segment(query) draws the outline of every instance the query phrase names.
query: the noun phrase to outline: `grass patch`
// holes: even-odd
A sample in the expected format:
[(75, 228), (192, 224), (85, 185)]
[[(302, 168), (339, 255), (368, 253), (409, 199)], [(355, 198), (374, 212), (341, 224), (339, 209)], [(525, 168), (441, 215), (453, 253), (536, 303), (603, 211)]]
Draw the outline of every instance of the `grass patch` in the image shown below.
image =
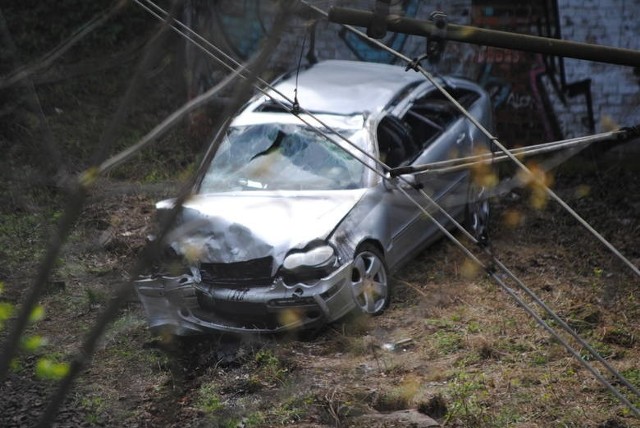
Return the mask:
[(52, 220), (47, 214), (15, 213), (0, 213), (0, 258), (2, 262), (7, 268), (12, 270), (17, 268), (20, 264), (31, 264), (36, 265), (44, 252), (43, 248), (48, 229)]
[(259, 389), (262, 387), (271, 388), (283, 385), (290, 371), (290, 365), (285, 361), (277, 357), (273, 351), (265, 348), (260, 350), (255, 354), (253, 362), (254, 366), (249, 382), (253, 385), (254, 389)]
[(486, 401), (489, 395), (485, 382), (484, 374), (472, 374), (461, 371), (454, 376), (449, 383), (446, 394), (449, 398), (449, 403), (448, 410), (445, 421), (448, 423), (458, 424), (462, 426), (487, 426), (490, 420), (487, 413), (487, 408)]
[(84, 411), (85, 422), (91, 426), (98, 425), (102, 425), (104, 422), (104, 412), (109, 408), (104, 398), (99, 395), (92, 394), (84, 395), (80, 396), (76, 396), (75, 402), (77, 407), (82, 408)]
[(264, 413), (264, 421), (265, 425), (277, 425), (284, 426), (297, 423), (304, 418), (315, 403), (314, 397), (310, 394), (301, 394), (286, 398), (274, 407)]
[(432, 335), (430, 340), (432, 341), (434, 347), (438, 353), (442, 355), (446, 355), (451, 354), (463, 348), (464, 344), (464, 338), (462, 332), (452, 331), (438, 331)]
[(196, 396), (194, 401), (194, 405), (198, 410), (208, 414), (217, 413), (224, 409), (224, 405), (221, 398), (218, 394), (218, 386), (214, 383), (203, 383), (197, 391)]
[(374, 408), (379, 411), (392, 411), (403, 410), (411, 407), (420, 387), (420, 383), (419, 379), (413, 377), (409, 377), (398, 386), (377, 396), (373, 404)]

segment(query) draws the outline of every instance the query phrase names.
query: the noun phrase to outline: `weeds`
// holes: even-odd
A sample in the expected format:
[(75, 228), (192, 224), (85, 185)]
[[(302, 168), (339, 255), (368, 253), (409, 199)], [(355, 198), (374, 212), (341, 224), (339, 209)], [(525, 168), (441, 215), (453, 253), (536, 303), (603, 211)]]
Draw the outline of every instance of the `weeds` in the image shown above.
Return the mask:
[(11, 269), (15, 269), (18, 265), (30, 262), (35, 264), (43, 252), (42, 246), (49, 221), (48, 216), (44, 214), (14, 213), (0, 213), (0, 257), (7, 268)]
[(341, 394), (338, 394), (337, 389), (333, 389), (331, 392), (316, 400), (320, 406), (324, 409), (328, 417), (328, 422), (337, 427), (341, 427), (352, 411), (352, 404), (348, 401), (341, 397)]
[(204, 383), (199, 387), (194, 404), (198, 410), (207, 413), (216, 413), (225, 408), (220, 397), (217, 392), (218, 386), (214, 383)]
[(450, 397), (449, 402), (448, 411), (445, 419), (447, 423), (454, 422), (467, 426), (487, 426), (488, 420), (485, 401), (488, 397), (488, 392), (483, 374), (477, 375), (459, 371), (449, 383), (447, 394)]
[(437, 331), (432, 337), (433, 342), (435, 347), (439, 354), (444, 355), (451, 354), (457, 351), (462, 348), (464, 343), (464, 339), (462, 333), (455, 331)]
[(376, 399), (373, 405), (378, 411), (390, 411), (403, 410), (411, 407), (420, 387), (420, 381), (412, 376), (394, 388), (379, 395)]
[(86, 413), (85, 418), (86, 423), (90, 425), (98, 425), (102, 424), (102, 415), (108, 406), (107, 405), (104, 400), (100, 395), (90, 395), (81, 397), (83, 398), (76, 399), (78, 403), (78, 407), (85, 409)]
[(301, 420), (307, 413), (314, 403), (314, 399), (312, 395), (308, 394), (303, 394), (299, 395), (295, 394), (293, 396), (282, 401), (281, 403), (265, 413), (265, 422), (277, 425), (287, 425), (295, 423)]
[(289, 373), (289, 367), (274, 354), (271, 350), (265, 349), (260, 349), (255, 355), (254, 359), (255, 369), (251, 377), (250, 382), (255, 385), (260, 385), (271, 388), (283, 385), (287, 376)]

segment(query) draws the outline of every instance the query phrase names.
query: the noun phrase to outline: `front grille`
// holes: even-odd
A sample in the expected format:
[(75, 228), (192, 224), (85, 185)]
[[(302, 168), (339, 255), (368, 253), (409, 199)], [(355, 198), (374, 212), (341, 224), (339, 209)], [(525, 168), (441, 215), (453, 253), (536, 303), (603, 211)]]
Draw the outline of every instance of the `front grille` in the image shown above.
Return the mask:
[(202, 283), (207, 285), (229, 287), (242, 287), (263, 286), (271, 284), (273, 279), (271, 274), (272, 264), (272, 257), (264, 257), (247, 261), (231, 263), (201, 263), (201, 273)]
[[(277, 305), (284, 302), (272, 301), (268, 304), (251, 302), (240, 302), (215, 299), (199, 291), (197, 295), (199, 307), (192, 309), (192, 313), (198, 318), (204, 321), (238, 328), (274, 330), (282, 326), (282, 321), (290, 317), (283, 317), (287, 312), (293, 310), (286, 305)], [(305, 298), (305, 300), (291, 300), (298, 306), (293, 309), (303, 323), (320, 322), (323, 318), (323, 313), (312, 298)]]

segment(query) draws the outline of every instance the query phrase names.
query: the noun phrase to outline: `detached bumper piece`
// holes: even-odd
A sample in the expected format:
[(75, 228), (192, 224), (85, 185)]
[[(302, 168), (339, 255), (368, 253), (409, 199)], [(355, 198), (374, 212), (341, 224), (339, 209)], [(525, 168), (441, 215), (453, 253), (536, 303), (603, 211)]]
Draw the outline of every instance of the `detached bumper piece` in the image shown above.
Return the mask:
[(150, 329), (157, 333), (167, 333), (181, 336), (215, 331), (241, 333), (274, 333), (294, 329), (310, 328), (334, 321), (345, 315), (355, 307), (351, 289), (351, 265), (347, 264), (312, 285), (305, 284), (287, 285), (280, 279), (267, 286), (237, 287), (207, 286), (187, 274), (173, 277), (165, 276), (141, 279), (135, 282), (136, 291), (146, 313)]

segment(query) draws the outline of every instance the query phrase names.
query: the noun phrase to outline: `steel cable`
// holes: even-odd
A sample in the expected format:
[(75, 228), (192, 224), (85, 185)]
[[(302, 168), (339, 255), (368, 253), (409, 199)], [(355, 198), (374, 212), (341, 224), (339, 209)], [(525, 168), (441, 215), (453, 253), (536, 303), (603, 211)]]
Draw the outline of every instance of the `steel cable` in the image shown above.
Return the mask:
[[(416, 62), (402, 54), (390, 48), (379, 41), (371, 38), (360, 31), (349, 25), (341, 24), (346, 28), (364, 38), (370, 42), (403, 60), (408, 64), (414, 64), (413, 68), (425, 76), (436, 88), (441, 93), (494, 144), (537, 184), (553, 199), (603, 244), (624, 263), (640, 278), (640, 270), (599, 233), (585, 220), (544, 183), (537, 177), (521, 162), (494, 136), (487, 130), (471, 115), (464, 108), (442, 85), (437, 82), (434, 76)], [(299, 1), (321, 14), (328, 17), (327, 13), (303, 0)]]
[[(486, 252), (499, 267), (510, 277), (539, 305), (575, 339), (583, 346), (601, 363), (626, 386), (639, 397), (640, 391), (635, 387), (615, 369), (611, 366), (585, 341), (559, 317), (529, 288), (518, 278), (487, 249)], [(532, 173), (523, 165), (492, 135), (461, 105), (425, 70), (420, 65), (418, 67), (424, 76), (444, 95), (455, 105), (457, 109), (479, 129), (492, 141), (512, 160), (514, 160), (522, 167), (524, 167), (527, 173), (534, 178)], [(343, 25), (360, 36), (404, 60), (408, 62), (411, 62), (407, 57), (376, 40), (369, 37), (365, 34), (349, 25)], [(463, 227), (457, 222), (441, 207), (426, 194), (422, 192), (432, 206), (434, 206), (442, 213), (460, 230), (470, 239), (477, 244), (477, 240)], [(299, 0), (320, 13), (325, 14), (325, 12), (309, 4), (303, 0)], [(638, 417), (640, 415), (637, 408), (629, 403), (630, 407)], [(402, 188), (398, 187), (410, 200), (415, 203), (410, 196)], [(547, 147), (555, 143), (546, 143), (541, 146)], [(577, 358), (582, 364), (584, 361), (578, 354)], [(447, 236), (451, 239), (458, 242), (453, 236)], [(545, 184), (546, 190), (554, 194)], [(437, 223), (437, 221), (429, 216), (431, 220)], [(592, 229), (590, 225), (587, 222), (588, 229)], [(566, 205), (560, 198), (556, 196), (563, 204)], [(575, 141), (579, 139), (573, 139), (569, 141)], [(465, 253), (469, 254), (465, 247)], [(593, 368), (588, 369), (593, 372)], [(572, 213), (573, 211), (567, 206)], [(632, 263), (630, 266), (635, 267)], [(627, 259), (622, 256), (625, 261)], [(616, 252), (618, 251), (613, 247)]]
[[(497, 155), (494, 153), (486, 153), (477, 155), (452, 159), (413, 166), (401, 167), (396, 167), (391, 171), (392, 175), (428, 173), (445, 173), (465, 169), (483, 164), (494, 164), (506, 160), (511, 160), (507, 155)], [(533, 145), (519, 148), (511, 149), (511, 153), (519, 157), (525, 157), (543, 154), (555, 151), (573, 148), (579, 148), (599, 142), (609, 142), (613, 140), (617, 141), (627, 138), (628, 134), (627, 130), (623, 129), (616, 131), (612, 131), (590, 136), (586, 136)]]
[[(583, 339), (574, 331), (559, 317), (530, 289), (490, 252), (486, 250), (494, 262), (510, 277), (539, 305), (575, 339), (584, 347), (611, 373), (615, 376), (636, 395), (640, 396), (640, 391), (636, 388), (616, 370), (611, 366)], [(419, 67), (427, 79), (455, 105), (458, 110), (463, 114), (492, 141), (499, 143), (497, 138), (493, 136), (472, 116), (425, 70)], [(589, 364), (562, 339), (563, 345), (591, 372), (612, 392), (626, 404), (636, 415), (640, 416), (638, 409), (625, 398), (612, 386)], [(441, 207), (425, 193), (421, 192), (431, 205), (436, 207), (442, 213), (460, 230), (476, 244), (477, 240), (472, 236)], [(345, 26), (352, 31), (371, 42), (375, 43), (386, 50), (404, 60), (410, 62), (408, 58), (374, 39), (370, 38), (358, 30), (350, 26)], [(493, 273), (492, 276), (530, 314), (534, 315), (530, 308), (499, 280)], [(413, 200), (400, 186), (400, 190), (443, 230), (439, 223), (428, 214), (421, 205)], [(550, 326), (537, 316), (533, 317), (548, 331), (553, 332)], [(500, 149), (511, 159), (515, 159), (514, 155), (501, 145), (497, 144)], [(479, 264), (479, 261), (469, 253), (466, 247), (461, 247), (466, 254)], [(448, 233), (444, 233), (457, 244), (461, 244), (458, 240)], [(547, 143), (542, 147), (549, 147), (554, 143)], [(528, 174), (532, 176), (534, 175), (525, 167)], [(554, 337), (558, 338), (556, 333), (553, 333)], [(550, 189), (545, 186), (548, 191), (552, 193)], [(588, 229), (592, 229), (588, 224)]]
[[(547, 331), (553, 336), (590, 372), (637, 416), (640, 416), (640, 411), (614, 387), (591, 365), (586, 361), (550, 326), (525, 302), (456, 238), (418, 202), (393, 180), (361, 159), (356, 159), (383, 179), (391, 183), (425, 214), (440, 230), (472, 260), (482, 268), (521, 306)], [(546, 305), (490, 252), (487, 253), (500, 269), (511, 278), (540, 306), (573, 337), (626, 386), (638, 396), (640, 393), (625, 378), (608, 364), (605, 360)], [(387, 165), (364, 151), (334, 130), (327, 126), (317, 117), (303, 110), (300, 112), (313, 119), (363, 154), (386, 171), (392, 170)], [(461, 106), (440, 86), (430, 74), (424, 76), (441, 92), (448, 96), (463, 113), (476, 126), (493, 142), (497, 142), (496, 138), (491, 135)], [(423, 191), (419, 192), (425, 197), (431, 206), (442, 213), (474, 243), (478, 243), (474, 237)], [(233, 58), (220, 50), (208, 41), (186, 27), (196, 37), (222, 54), (228, 60), (236, 62)], [(331, 137), (305, 120), (300, 114), (295, 114), (302, 122), (332, 141)], [(257, 89), (293, 114), (290, 107), (275, 98), (262, 88)], [(409, 61), (407, 57), (390, 49), (376, 40), (370, 39), (402, 59)], [(292, 102), (286, 96), (280, 93), (263, 80), (258, 79), (262, 84), (288, 101)], [(200, 44), (196, 44), (210, 56), (223, 65), (230, 67)], [(172, 25), (173, 29), (188, 40), (193, 39)], [(302, 0), (302, 3), (323, 14), (325, 13)], [(367, 37), (353, 27), (344, 26), (364, 37)], [(139, 0), (134, 0), (139, 4), (157, 17), (162, 18), (141, 4)], [(150, 0), (144, 0), (158, 10), (163, 11)], [(508, 157), (509, 151), (499, 146)], [(178, 20), (173, 20), (181, 25)]]

